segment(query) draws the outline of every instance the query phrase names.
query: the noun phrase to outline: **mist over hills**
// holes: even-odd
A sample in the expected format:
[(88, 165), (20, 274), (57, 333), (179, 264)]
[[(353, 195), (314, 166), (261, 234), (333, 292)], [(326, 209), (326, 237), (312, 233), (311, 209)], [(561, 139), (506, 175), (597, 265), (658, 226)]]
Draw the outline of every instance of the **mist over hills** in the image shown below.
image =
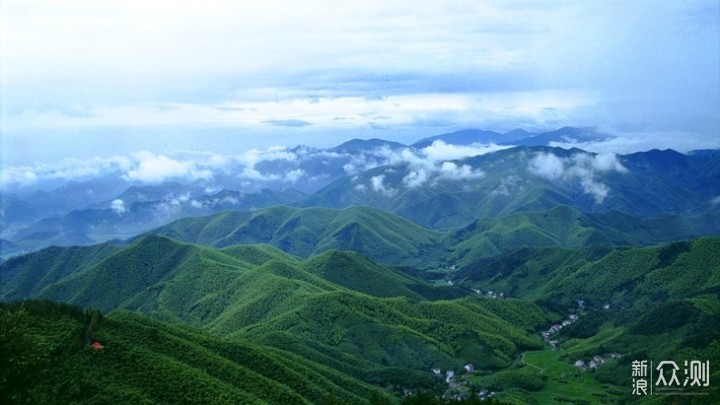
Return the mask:
[[(466, 130), (424, 139), (410, 146), (378, 139), (352, 141), (324, 150), (302, 147), (250, 151), (244, 155), (232, 158), (213, 155), (181, 155), (173, 159), (162, 155), (140, 154), (136, 169), (123, 169), (105, 161), (102, 175), (81, 181), (72, 181), (58, 188), (32, 190), (40, 184), (4, 194), (0, 219), (3, 256), (53, 245), (88, 244), (131, 237), (180, 218), (206, 215), (225, 210), (252, 210), (279, 204), (292, 206), (342, 208), (354, 205), (367, 205), (398, 214), (420, 225), (441, 230), (450, 230), (465, 226), (479, 218), (504, 216), (523, 211), (546, 211), (559, 204), (568, 205), (588, 214), (615, 211), (638, 217), (659, 217), (665, 215), (699, 215), (715, 206), (720, 192), (720, 153), (713, 151), (685, 155), (671, 151), (652, 151), (622, 155), (588, 153), (577, 149), (550, 148), (546, 145), (610, 138), (592, 128), (565, 128), (535, 135), (518, 129), (501, 135), (491, 131)], [(157, 172), (162, 165), (178, 166), (177, 171)]]
[(654, 151), (623, 156), (591, 154), (576, 149), (570, 150), (542, 147), (519, 147), (434, 165), (407, 163), (378, 167), (356, 175), (338, 180), (305, 199), (302, 205), (340, 207), (356, 204), (374, 206), (406, 217), (417, 223), (434, 228), (449, 229), (465, 225), (477, 218), (502, 216), (521, 211), (546, 211), (559, 204), (570, 205), (584, 212), (606, 212), (614, 210), (631, 215), (645, 217), (685, 213), (712, 202), (719, 191), (720, 178), (716, 167), (720, 154), (695, 158), (670, 151)]

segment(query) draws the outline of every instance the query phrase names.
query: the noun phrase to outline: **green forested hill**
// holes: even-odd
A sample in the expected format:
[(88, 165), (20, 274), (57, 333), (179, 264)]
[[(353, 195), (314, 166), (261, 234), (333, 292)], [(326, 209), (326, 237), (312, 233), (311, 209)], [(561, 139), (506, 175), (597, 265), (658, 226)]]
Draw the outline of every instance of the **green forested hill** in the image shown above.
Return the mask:
[[(107, 315), (96, 338), (116, 344), (136, 357), (115, 357), (119, 374), (87, 379), (76, 369), (92, 368), (93, 357), (110, 351), (92, 352), (71, 341), (84, 326), (83, 315), (48, 304), (29, 304), (27, 318), (52, 335), (29, 328), (45, 345), (61, 327), (76, 332), (62, 332), (64, 344), (75, 347), (69, 356), (60, 356), (59, 342), (39, 369), (65, 371), (99, 401), (175, 402), (171, 394), (155, 393), (173, 385), (163, 373), (166, 368), (203, 387), (193, 394), (201, 402), (211, 400), (209, 392), (222, 392), (219, 402), (277, 403), (281, 395), (287, 403), (317, 402), (332, 397), (346, 403), (384, 395), (375, 387), (446, 389), (450, 386), (429, 369), (458, 370), (471, 362), (479, 372), (466, 378), (469, 383), (503, 392), (502, 397), (520, 404), (536, 397), (582, 402), (611, 389), (610, 398), (624, 398), (617, 387), (628, 387), (629, 358), (668, 359), (708, 358), (718, 362), (719, 334), (706, 326), (720, 323), (720, 237), (707, 237), (664, 245), (646, 245), (711, 232), (717, 225), (717, 207), (697, 215), (636, 218), (616, 212), (585, 214), (563, 204), (544, 212), (525, 212), (477, 221), (455, 232), (441, 233), (422, 228), (394, 215), (367, 208), (329, 209), (298, 209), (279, 206), (251, 212), (225, 212), (210, 217), (185, 219), (129, 241), (83, 247), (49, 248), (0, 263), (0, 301), (44, 299), (98, 309)], [(589, 394), (552, 393), (559, 382), (534, 374), (538, 369), (565, 369), (577, 359), (613, 352), (624, 354), (590, 375), (576, 374), (575, 383), (588, 389)], [(580, 313), (580, 320), (555, 336), (560, 348), (551, 351), (538, 333), (572, 313)], [(124, 374), (131, 367), (145, 367), (145, 360), (162, 366), (146, 366), (159, 383), (140, 381)], [(36, 394), (59, 389), (62, 380), (43, 379)], [(249, 386), (226, 380), (209, 369), (217, 369), (244, 380)], [(283, 386), (281, 381), (297, 373), (303, 374), (296, 385)], [(168, 341), (161, 346), (138, 347), (137, 341)], [(504, 299), (488, 298), (488, 291), (504, 293)], [(445, 280), (434, 285), (423, 279)], [(59, 323), (43, 313), (53, 313)]]
[(305, 257), (332, 249), (351, 250), (381, 262), (391, 264), (418, 265), (426, 258), (436, 254), (442, 234), (417, 225), (401, 217), (368, 207), (352, 207), (340, 210), (324, 208), (309, 208), (301, 209), (282, 206), (276, 206), (255, 211), (243, 212), (225, 212), (206, 217), (182, 219), (152, 231), (183, 241), (218, 247), (240, 244), (266, 243), (276, 246), (290, 254)]
[[(43, 260), (12, 259), (0, 266), (3, 300), (39, 298), (96, 308), (112, 314), (124, 309), (149, 315), (156, 319), (195, 326), (230, 341), (253, 342), (288, 351), (361, 380), (377, 384), (433, 385), (436, 381), (429, 371), (432, 367), (459, 367), (471, 361), (480, 369), (507, 367), (521, 350), (541, 348), (541, 340), (527, 332), (558, 317), (528, 301), (505, 300), (500, 306), (491, 300), (471, 297), (448, 299), (466, 294), (456, 287), (435, 287), (389, 267), (379, 265), (359, 255), (335, 250), (301, 261), (270, 246), (233, 246), (221, 249), (183, 243), (159, 235), (148, 235), (97, 260), (76, 261), (78, 270), (60, 279), (48, 279), (44, 273), (57, 266), (50, 255), (39, 255)], [(18, 274), (34, 274), (35, 285)], [(69, 255), (56, 255), (68, 261)]]
[(464, 295), (460, 290), (449, 288), (434, 287), (389, 266), (378, 264), (354, 252), (331, 250), (310, 258), (303, 263), (302, 268), (310, 273), (341, 286), (371, 295), (383, 297), (394, 297), (403, 296), (419, 300), (427, 298), (442, 297), (448, 298), (453, 296)]
[(139, 308), (149, 305), (157, 310), (167, 308), (167, 315), (194, 313), (191, 307), (196, 301), (229, 300), (239, 291), (245, 289), (251, 294), (267, 292), (255, 285), (268, 284), (267, 289), (272, 289), (268, 279), (280, 278), (299, 283), (301, 290), (326, 291), (342, 287), (380, 297), (406, 296), (415, 299), (456, 297), (465, 294), (453, 287), (436, 287), (389, 266), (378, 264), (356, 253), (331, 250), (303, 261), (269, 245), (236, 245), (219, 249), (184, 243), (159, 235), (146, 235), (122, 247), (111, 245), (99, 245), (90, 247), (50, 248), (33, 254), (12, 259), (3, 265), (0, 275), (3, 282), (0, 295), (5, 301), (33, 296), (48, 298), (83, 306), (91, 305), (106, 312), (121, 306)]
[(643, 248), (623, 247), (614, 247), (607, 245), (596, 245), (576, 250), (559, 248), (526, 248), (491, 258), (480, 260), (461, 269), (456, 277), (479, 282), (484, 286), (505, 291), (514, 296), (537, 299), (554, 299), (562, 296), (568, 303), (578, 298), (597, 306), (607, 303), (626, 308), (631, 308), (664, 302), (671, 299), (677, 300), (708, 293), (717, 293), (720, 283), (720, 237), (705, 237), (697, 240)]
[[(534, 300), (546, 308), (569, 309), (580, 314), (580, 320), (553, 336), (560, 349), (553, 354), (541, 353), (532, 358), (553, 358), (569, 364), (601, 354), (618, 353), (621, 357), (608, 362), (594, 373), (598, 382), (628, 387), (632, 384), (629, 371), (631, 360), (671, 360), (681, 364), (685, 361), (700, 360), (720, 364), (720, 334), (716, 326), (720, 323), (720, 238), (704, 237), (695, 240), (645, 248), (617, 247), (597, 245), (580, 249), (544, 248), (524, 248), (514, 252), (478, 261), (461, 269), (455, 276), (483, 290), (502, 291), (510, 296)], [(720, 389), (715, 385), (697, 397), (679, 398), (688, 403), (714, 403), (720, 399)], [(720, 377), (720, 372), (711, 367), (712, 381)], [(627, 401), (639, 399), (627, 397)]]
[(672, 215), (648, 218), (638, 218), (614, 211), (605, 213), (583, 213), (567, 205), (559, 205), (545, 212), (522, 212), (502, 217), (478, 219), (471, 224), (450, 234), (446, 244), (452, 252), (448, 257), (454, 262), (463, 265), (504, 253), (510, 253), (522, 247), (550, 247), (579, 248), (595, 244), (606, 244), (618, 246), (645, 246), (659, 243), (690, 239), (702, 236), (720, 234), (720, 208), (712, 208), (700, 214), (689, 216)]
[[(76, 403), (152, 404), (236, 403), (249, 404), (311, 404), (334, 400), (344, 403), (394, 402), (394, 398), (375, 386), (282, 349), (236, 339), (232, 341), (224, 340), (197, 329), (171, 325), (129, 312), (118, 312), (103, 318), (75, 307), (47, 302), (31, 301), (12, 305), (0, 304), (0, 398), (4, 404), (21, 403), (43, 404)], [(95, 351), (88, 346), (95, 340), (105, 347)]]
[[(477, 219), (467, 226), (451, 232), (439, 233), (416, 225), (398, 216), (367, 207), (354, 207), (337, 210), (318, 208), (299, 209), (280, 206), (247, 212), (225, 212), (206, 217), (183, 219), (156, 230), (155, 232), (183, 241), (219, 247), (240, 243), (268, 243), (297, 256), (306, 257), (334, 249), (354, 251), (382, 263), (426, 269), (436, 268), (440, 263), (465, 265), (481, 259), (512, 251), (522, 247), (555, 247), (576, 248), (599, 243), (640, 246), (694, 238), (699, 236), (720, 234), (720, 207), (710, 207), (698, 214), (685, 216), (677, 215), (643, 218), (635, 217), (615, 211), (599, 213), (583, 213), (567, 205), (558, 205), (546, 211), (521, 212), (499, 217)], [(443, 204), (443, 210), (451, 209), (452, 204)]]

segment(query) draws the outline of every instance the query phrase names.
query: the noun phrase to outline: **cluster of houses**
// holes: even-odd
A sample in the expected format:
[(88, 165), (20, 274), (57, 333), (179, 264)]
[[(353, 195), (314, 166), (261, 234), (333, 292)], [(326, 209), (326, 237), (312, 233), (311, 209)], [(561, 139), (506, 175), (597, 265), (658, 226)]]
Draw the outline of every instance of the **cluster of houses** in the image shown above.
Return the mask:
[(571, 314), (559, 324), (554, 324), (547, 330), (541, 333), (545, 341), (549, 343), (551, 347), (556, 348), (559, 344), (559, 340), (553, 340), (550, 338), (559, 332), (564, 328), (571, 325), (579, 319), (579, 315), (575, 314)]
[[(579, 358), (574, 364), (574, 366), (582, 370), (591, 369), (596, 369), (600, 367), (605, 361), (603, 357), (599, 355), (594, 355), (591, 360), (587, 361), (587, 362)], [(614, 359), (620, 358), (622, 356), (618, 353), (614, 352), (607, 355)]]
[[(455, 377), (455, 371), (447, 369), (445, 373), (445, 381), (449, 384), (454, 381)], [(473, 373), (475, 370), (473, 363), (467, 363), (463, 368), (466, 373)], [(440, 376), (443, 374), (441, 368), (433, 368), (432, 371), (434, 375)]]
[(505, 298), (505, 296), (504, 292), (498, 292), (490, 290), (488, 290), (484, 295), (483, 293), (480, 289), (472, 288), (472, 291), (481, 296), (486, 296), (484, 297), (491, 298), (500, 299)]
[(586, 362), (582, 359), (578, 359), (574, 364), (575, 367), (582, 369), (587, 369), (585, 368), (593, 369), (597, 369), (600, 365), (604, 363), (604, 358), (598, 355), (594, 355), (591, 361)]
[[(444, 374), (440, 368), (433, 368), (431, 372), (440, 377), (444, 376), (445, 381), (448, 385), (448, 391), (444, 397), (447, 399), (456, 400), (460, 400), (468, 398), (470, 394), (467, 390), (460, 391), (454, 391), (460, 388), (467, 387), (468, 382), (465, 378), (460, 381), (456, 381), (457, 376), (455, 370), (446, 370)], [(496, 395), (496, 392), (485, 389), (481, 389), (477, 394), (478, 398), (482, 400), (483, 399)], [(467, 375), (475, 372), (475, 368), (472, 363), (468, 363), (462, 368)]]

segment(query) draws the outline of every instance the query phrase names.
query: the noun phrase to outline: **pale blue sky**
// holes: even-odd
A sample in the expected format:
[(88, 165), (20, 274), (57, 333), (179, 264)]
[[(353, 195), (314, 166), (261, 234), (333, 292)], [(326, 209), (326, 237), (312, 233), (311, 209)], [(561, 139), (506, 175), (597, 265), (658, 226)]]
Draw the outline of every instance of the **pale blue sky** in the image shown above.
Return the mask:
[(429, 135), (470, 127), (506, 131), (520, 126), (530, 130), (567, 126), (597, 126), (624, 137), (614, 145), (619, 152), (654, 147), (720, 147), (720, 3), (716, 0), (668, 1), (622, 1), (512, 0), (438, 2), (434, 1), (208, 1), (196, 2), (3, 0), (2, 7), (2, 122), (2, 156), (5, 165), (29, 164), (69, 157), (105, 157), (145, 150), (161, 153), (187, 148), (235, 153), (254, 147), (305, 144), (328, 147), (354, 137), (379, 137), (408, 143)]

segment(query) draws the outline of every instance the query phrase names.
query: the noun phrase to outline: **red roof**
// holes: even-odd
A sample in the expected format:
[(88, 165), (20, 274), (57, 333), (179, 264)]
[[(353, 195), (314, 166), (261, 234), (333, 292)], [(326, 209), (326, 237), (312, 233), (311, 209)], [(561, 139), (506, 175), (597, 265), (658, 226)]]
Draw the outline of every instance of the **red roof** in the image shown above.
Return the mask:
[(91, 344), (91, 348), (95, 350), (100, 350), (104, 348), (104, 346), (100, 343), (97, 341), (96, 341)]

